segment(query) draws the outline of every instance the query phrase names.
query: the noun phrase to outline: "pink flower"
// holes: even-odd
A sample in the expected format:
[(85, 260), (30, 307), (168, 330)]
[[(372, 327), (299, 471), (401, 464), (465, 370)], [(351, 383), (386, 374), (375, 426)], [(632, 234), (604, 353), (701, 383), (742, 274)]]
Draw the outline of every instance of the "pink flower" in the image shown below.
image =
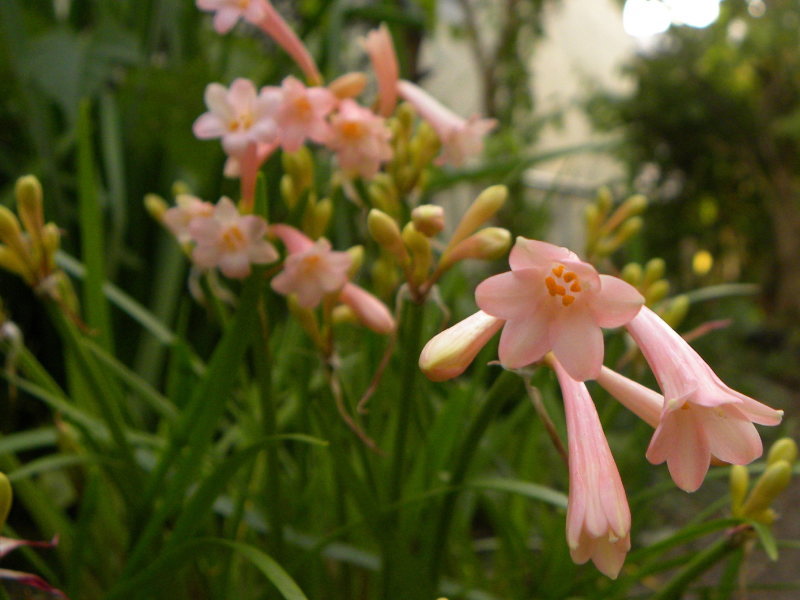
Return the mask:
[(322, 79), (313, 58), (304, 44), (274, 7), (268, 1), (264, 7), (266, 15), (256, 24), (280, 46), (284, 49), (300, 68), (303, 72), (308, 82), (313, 85), (321, 85)]
[(384, 119), (349, 99), (345, 99), (340, 102), (339, 111), (331, 119), (332, 135), (328, 142), (328, 146), (337, 153), (340, 168), (346, 172), (359, 174), (363, 179), (370, 179), (377, 173), (381, 164), (392, 157), (392, 149), (389, 143), (391, 132), (385, 124)]
[(294, 77), (290, 76), (284, 79), (281, 87), (266, 88), (268, 93), (275, 94), (279, 101), (275, 116), (280, 144), (285, 151), (294, 152), (300, 149), (307, 138), (319, 143), (325, 143), (332, 133), (326, 117), (335, 107), (339, 100), (325, 87), (307, 87)]
[(232, 278), (244, 278), (251, 273), (251, 264), (263, 264), (273, 262), (279, 257), (272, 245), (264, 239), (267, 229), (267, 224), (261, 217), (250, 215), (241, 215), (229, 198), (224, 197), (215, 205), (213, 215), (194, 218), (188, 225), (189, 232), (196, 244), (192, 254), (193, 263), (202, 268), (219, 267), (223, 274)]
[(417, 85), (401, 79), (396, 86), (400, 95), (413, 106), (420, 115), (424, 119), (433, 127), (442, 142), (443, 152), (437, 161), (441, 164), (462, 165), (469, 157), (481, 154), (483, 147), (483, 137), (497, 125), (496, 119), (485, 119), (474, 116), (467, 120), (460, 117), (444, 106)]
[(393, 111), (397, 101), (397, 83), (399, 79), (399, 67), (392, 40), (391, 34), (385, 24), (381, 24), (380, 28), (370, 31), (362, 41), (363, 46), (369, 55), (378, 83), (378, 114), (387, 118)]
[(488, 341), (504, 324), (503, 320), (491, 316), (482, 311), (479, 311), (438, 334), (428, 342), (423, 349), (419, 359), (419, 366), (428, 378), (434, 381), (443, 381), (460, 375), (470, 364), (478, 353)]
[(506, 322), (501, 335), (499, 353), (500, 363), (509, 368), (519, 368), (539, 360), (551, 350), (573, 379), (581, 381), (598, 377), (605, 351), (601, 327), (618, 327), (631, 320), (643, 305), (643, 298), (632, 286), (615, 277), (598, 274), (592, 265), (582, 261), (571, 251), (548, 243), (519, 237), (509, 256), (511, 271), (490, 277), (476, 288), (476, 302), (483, 311)]
[(688, 343), (651, 310), (644, 307), (626, 328), (639, 346), (653, 371), (664, 395), (664, 406), (658, 425), (647, 451), (647, 459), (656, 465), (666, 461), (672, 478), (679, 487), (687, 491), (694, 491), (701, 485), (709, 466), (712, 455), (723, 461), (734, 464), (747, 464), (762, 454), (762, 443), (753, 423), (776, 426), (781, 420), (783, 411), (777, 411), (726, 386)]
[(192, 238), (188, 228), (190, 222), (196, 217), (211, 216), (214, 210), (214, 206), (210, 203), (204, 201), (194, 196), (186, 194), (179, 194), (176, 198), (177, 205), (166, 210), (163, 216), (164, 225), (169, 229), (181, 244), (190, 242)]
[(197, 0), (196, 4), (199, 9), (206, 11), (215, 12), (214, 19), (214, 27), (218, 33), (222, 34), (231, 30), (241, 17), (254, 24), (258, 24), (267, 14), (268, 1), (264, 0)]
[(320, 239), (311, 247), (305, 251), (288, 255), (284, 263), (283, 270), (272, 279), (271, 286), (275, 291), (284, 295), (296, 294), (298, 302), (303, 308), (314, 308), (319, 304), (324, 296), (339, 291), (348, 280), (348, 273), (352, 260), (348, 253), (332, 251), (330, 243), (324, 239)]
[(629, 410), (655, 429), (660, 421), (664, 403), (663, 396), (603, 365), (597, 379), (597, 383)]
[(612, 579), (617, 577), (630, 547), (631, 516), (621, 479), (602, 429), (598, 415), (585, 384), (573, 380), (557, 360), (553, 360), (552, 365), (556, 373), (563, 395), (567, 425), (569, 456), (569, 494), (566, 533), (571, 556), (574, 562), (582, 564), (591, 559), (599, 570)]
[(193, 133), (200, 139), (222, 138), (223, 148), (227, 154), (241, 159), (248, 147), (273, 141), (276, 134), (276, 127), (274, 119), (274, 113), (277, 106), (277, 99), (264, 91), (257, 95), (255, 85), (249, 79), (237, 78), (228, 89), (217, 83), (208, 84), (205, 91), (205, 102), (209, 111), (199, 116), (193, 126)]

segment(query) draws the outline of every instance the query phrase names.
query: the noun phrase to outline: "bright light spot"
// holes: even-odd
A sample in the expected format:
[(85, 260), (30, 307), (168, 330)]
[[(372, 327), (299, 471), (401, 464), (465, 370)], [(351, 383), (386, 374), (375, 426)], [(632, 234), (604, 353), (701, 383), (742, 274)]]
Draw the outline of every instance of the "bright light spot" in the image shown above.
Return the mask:
[(669, 10), (665, 4), (659, 0), (627, 0), (623, 9), (623, 25), (627, 34), (636, 37), (647, 37), (662, 33), (670, 27), (670, 15)]
[(700, 276), (707, 275), (713, 266), (714, 262), (713, 256), (706, 250), (698, 250), (694, 255), (692, 261), (692, 269), (696, 275)]
[(703, 28), (708, 26), (714, 22), (719, 16), (720, 11), (719, 0), (666, 0), (670, 10), (672, 22), (676, 24), (682, 24), (698, 28)]

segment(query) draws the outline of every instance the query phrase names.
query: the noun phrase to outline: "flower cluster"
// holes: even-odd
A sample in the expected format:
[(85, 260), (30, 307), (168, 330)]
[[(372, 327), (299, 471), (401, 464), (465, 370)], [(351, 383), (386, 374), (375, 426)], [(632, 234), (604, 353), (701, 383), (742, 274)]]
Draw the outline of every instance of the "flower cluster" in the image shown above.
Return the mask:
[[(493, 335), (502, 328), (499, 349), (500, 364), (512, 370), (542, 361), (554, 368), (564, 396), (569, 444), (570, 491), (567, 521), (567, 538), (573, 558), (578, 564), (591, 559), (604, 574), (616, 578), (630, 544), (630, 513), (622, 484), (584, 381), (592, 378), (656, 430), (645, 456), (655, 465), (666, 461), (675, 484), (689, 492), (700, 487), (712, 458), (736, 465), (748, 464), (762, 454), (762, 443), (753, 423), (776, 426), (783, 414), (727, 387), (686, 341), (644, 303), (644, 298), (633, 286), (613, 276), (602, 275), (568, 249), (519, 237), (509, 257), (511, 271), (490, 277), (476, 288), (476, 302), (481, 310), (429, 340), (419, 359), (421, 369), (433, 380), (442, 381), (461, 374)], [(605, 367), (602, 328), (625, 326), (654, 372), (663, 396)]]

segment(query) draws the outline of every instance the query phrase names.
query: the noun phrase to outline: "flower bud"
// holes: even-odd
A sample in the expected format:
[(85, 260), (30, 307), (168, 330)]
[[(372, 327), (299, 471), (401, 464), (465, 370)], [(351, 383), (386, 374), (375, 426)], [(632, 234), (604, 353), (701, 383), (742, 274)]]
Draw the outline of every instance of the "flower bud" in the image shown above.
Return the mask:
[(0, 206), (0, 241), (4, 243), (12, 250), (19, 253), (20, 257), (27, 256), (28, 253), (21, 235), (20, 224), (17, 218), (11, 210), (4, 206)]
[(411, 215), (414, 226), (419, 232), (429, 237), (432, 237), (439, 233), (444, 227), (444, 209), (439, 205), (424, 204), (413, 209)]
[(668, 306), (661, 315), (662, 319), (668, 323), (673, 329), (676, 329), (684, 319), (688, 313), (690, 305), (689, 298), (685, 295), (680, 295), (671, 299)]
[(624, 201), (614, 214), (619, 214), (621, 218), (626, 219), (641, 214), (646, 210), (648, 202), (647, 198), (641, 194), (634, 194)]
[(152, 218), (153, 218), (160, 223), (163, 222), (164, 213), (168, 210), (168, 206), (165, 200), (160, 195), (150, 193), (145, 195), (144, 200), (144, 204), (145, 208)]
[(8, 517), (13, 501), (13, 492), (11, 484), (5, 473), (0, 472), (0, 527), (3, 527)]
[(343, 324), (357, 324), (358, 320), (354, 312), (349, 306), (342, 304), (335, 306), (332, 312), (331, 319), (334, 325)]
[(303, 218), (303, 229), (313, 240), (323, 236), (329, 224), (333, 209), (333, 204), (329, 198), (325, 198), (317, 202), (310, 201), (306, 207)]
[(354, 98), (362, 93), (367, 84), (367, 78), (365, 74), (361, 72), (351, 72), (342, 75), (330, 82), (327, 87), (338, 99)]
[(288, 209), (291, 210), (296, 206), (299, 194), (297, 192), (295, 188), (294, 181), (290, 175), (285, 174), (281, 177), (279, 186), (281, 197)]
[(749, 471), (744, 465), (731, 465), (729, 485), (731, 497), (731, 506), (732, 514), (737, 517), (741, 517), (745, 498), (747, 494), (749, 486)]
[(755, 521), (762, 523), (766, 525), (772, 525), (777, 519), (778, 515), (776, 511), (772, 508), (768, 508), (764, 510), (754, 514), (750, 515), (750, 518)]
[(769, 508), (775, 499), (789, 484), (791, 477), (791, 466), (789, 462), (783, 459), (779, 459), (769, 465), (754, 486), (748, 498), (743, 507), (743, 515), (750, 516)]
[(474, 259), (493, 260), (501, 257), (507, 252), (512, 242), (510, 232), (504, 228), (496, 227), (487, 227), (463, 240), (449, 252), (442, 256), (439, 265), (441, 271), (449, 268), (458, 261), (466, 259)]
[(377, 294), (383, 298), (388, 298), (394, 293), (400, 281), (400, 274), (393, 256), (384, 252), (374, 261), (370, 270), (374, 288)]
[(770, 465), (779, 460), (784, 460), (790, 464), (793, 464), (797, 458), (798, 452), (797, 445), (793, 439), (788, 437), (784, 437), (776, 441), (770, 448), (767, 459), (767, 464)]
[(665, 279), (661, 279), (656, 281), (646, 289), (644, 294), (645, 298), (645, 303), (648, 305), (652, 305), (663, 299), (668, 295), (670, 288), (669, 282)]
[(427, 279), (433, 261), (430, 240), (416, 229), (413, 223), (409, 222), (404, 228), (402, 234), (402, 239), (410, 252), (412, 260), (412, 281), (415, 285), (419, 285)]
[(47, 270), (51, 271), (55, 269), (55, 255), (60, 247), (61, 231), (55, 223), (46, 223), (42, 232), (42, 245), (47, 265)]
[(39, 238), (44, 222), (41, 184), (35, 176), (31, 175), (26, 175), (18, 179), (15, 186), (15, 193), (17, 204), (17, 210), (23, 223), (25, 228), (35, 240)]
[(18, 254), (10, 249), (6, 246), (0, 244), (0, 268), (4, 269), (10, 272), (20, 276), (28, 283), (32, 283), (32, 274), (26, 265), (20, 258)]
[(368, 188), (368, 194), (372, 205), (386, 213), (391, 215), (395, 215), (399, 214), (400, 204), (397, 195), (397, 188), (394, 180), (392, 176), (386, 173), (378, 173), (371, 181)]
[(653, 258), (647, 262), (644, 268), (644, 276), (643, 285), (646, 286), (663, 278), (666, 271), (666, 262), (661, 258)]
[(599, 218), (601, 221), (605, 219), (613, 205), (613, 197), (609, 188), (605, 187), (598, 188), (595, 204), (597, 208)]
[(359, 286), (348, 282), (343, 287), (339, 297), (340, 301), (344, 303), (351, 308), (361, 324), (377, 333), (387, 335), (394, 332), (396, 325), (394, 319), (389, 310), (380, 300)]
[(444, 381), (460, 375), (472, 362), (477, 354), (489, 340), (506, 322), (481, 311), (479, 311), (436, 335), (425, 345), (419, 359), (420, 368), (428, 378), (434, 381)]
[(623, 268), (620, 275), (621, 279), (637, 288), (642, 281), (643, 269), (638, 263), (628, 263)]
[(508, 194), (508, 189), (502, 185), (496, 185), (485, 189), (475, 200), (462, 217), (446, 247), (445, 254), (452, 248), (471, 234), (494, 215), (504, 204)]
[(309, 149), (305, 146), (301, 146), (300, 149), (294, 152), (284, 152), (282, 155), (282, 164), (285, 172), (292, 178), (295, 194), (299, 195), (304, 191), (312, 186), (314, 169), (313, 158)]
[(380, 246), (389, 252), (398, 259), (401, 263), (405, 263), (408, 259), (408, 253), (403, 242), (399, 227), (394, 219), (387, 214), (377, 209), (371, 209), (368, 215), (367, 224), (368, 230), (371, 236), (376, 242)]

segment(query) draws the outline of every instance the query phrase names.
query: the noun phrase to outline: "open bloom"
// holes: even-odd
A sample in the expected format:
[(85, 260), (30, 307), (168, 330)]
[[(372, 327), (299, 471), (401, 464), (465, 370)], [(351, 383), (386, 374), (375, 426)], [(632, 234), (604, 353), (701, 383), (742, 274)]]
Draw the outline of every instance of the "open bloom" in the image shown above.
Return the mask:
[(397, 101), (397, 83), (399, 79), (399, 68), (397, 58), (389, 29), (384, 23), (379, 28), (370, 31), (362, 41), (363, 46), (369, 55), (378, 82), (378, 113), (387, 118), (393, 111)]
[(591, 559), (600, 571), (613, 579), (618, 575), (630, 546), (631, 515), (620, 476), (601, 426), (595, 407), (584, 383), (573, 380), (557, 360), (553, 360), (552, 365), (556, 373), (562, 392), (566, 414), (569, 456), (569, 492), (566, 533), (572, 559), (580, 565)]
[(550, 350), (572, 377), (580, 381), (596, 378), (602, 365), (604, 346), (601, 327), (617, 327), (626, 324), (637, 314), (644, 300), (637, 290), (627, 283), (613, 276), (599, 275), (592, 265), (582, 261), (570, 250), (544, 242), (518, 237), (509, 257), (511, 271), (490, 277), (476, 287), (476, 302), (484, 312), (505, 321), (499, 345), (499, 359), (507, 368), (519, 368), (539, 360)]
[(469, 119), (465, 119), (457, 115), (443, 105), (420, 87), (408, 81), (400, 80), (397, 84), (397, 89), (400, 95), (413, 106), (420, 116), (428, 122), (436, 132), (442, 143), (442, 154), (438, 160), (440, 164), (462, 165), (469, 157), (477, 155), (483, 150), (483, 137), (497, 125), (496, 119), (486, 119), (474, 116)]
[(663, 392), (664, 402), (661, 417), (647, 452), (647, 457), (654, 465), (666, 461), (671, 475), (677, 485), (687, 491), (694, 491), (702, 484), (712, 456), (731, 464), (746, 464), (758, 458), (762, 452), (761, 440), (753, 424), (777, 425), (782, 417), (782, 413), (726, 386), (690, 345), (654, 312), (645, 307), (626, 327), (641, 349)]
[(389, 143), (391, 131), (385, 124), (384, 119), (350, 99), (345, 99), (340, 102), (339, 111), (331, 118), (332, 133), (327, 145), (336, 152), (340, 168), (345, 172), (356, 173), (365, 179), (371, 179), (378, 171), (382, 163), (388, 161), (392, 156), (392, 149)]
[(194, 218), (188, 225), (189, 232), (196, 245), (192, 253), (193, 263), (202, 268), (219, 267), (223, 274), (232, 278), (244, 278), (251, 273), (251, 264), (263, 264), (273, 262), (279, 258), (275, 248), (263, 238), (267, 232), (267, 224), (261, 217), (250, 215), (241, 215), (229, 198), (224, 197), (216, 204), (212, 215)]
[(300, 305), (305, 308), (315, 308), (325, 295), (339, 291), (347, 281), (348, 273), (352, 260), (348, 253), (333, 251), (329, 242), (323, 238), (318, 240), (308, 249), (297, 253), (289, 254), (285, 260), (283, 270), (273, 278), (271, 285), (274, 290), (284, 295), (295, 294)]
[(295, 77), (289, 76), (283, 80), (281, 87), (265, 87), (266, 93), (277, 100), (277, 106), (274, 117), (277, 126), (278, 138), (283, 149), (290, 152), (298, 151), (307, 138), (318, 143), (323, 143), (329, 138), (331, 130), (326, 117), (335, 107), (339, 100), (325, 87), (307, 87)]
[(264, 0), (196, 0), (197, 7), (204, 11), (214, 12), (214, 28), (220, 34), (225, 33), (232, 29), (241, 17), (254, 24), (259, 23), (267, 14), (268, 1)]
[(218, 83), (211, 83), (206, 87), (204, 99), (209, 111), (199, 116), (193, 124), (193, 132), (200, 139), (221, 138), (224, 151), (230, 156), (241, 157), (249, 146), (273, 141), (276, 133), (274, 114), (279, 100), (263, 90), (258, 95), (254, 85), (249, 79), (237, 78), (228, 89)]
[(213, 205), (189, 194), (179, 194), (176, 198), (176, 206), (170, 208), (165, 211), (163, 217), (164, 224), (182, 245), (191, 241), (191, 235), (188, 227), (190, 222), (196, 217), (209, 216), (213, 214), (214, 209)]

